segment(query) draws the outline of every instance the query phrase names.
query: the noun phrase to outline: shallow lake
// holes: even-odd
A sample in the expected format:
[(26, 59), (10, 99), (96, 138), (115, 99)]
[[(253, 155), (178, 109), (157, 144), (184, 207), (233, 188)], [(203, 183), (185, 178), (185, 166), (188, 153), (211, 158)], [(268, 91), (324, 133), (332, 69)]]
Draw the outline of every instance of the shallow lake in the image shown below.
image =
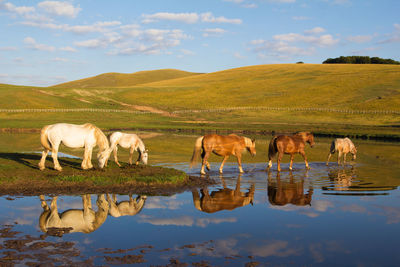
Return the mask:
[[(400, 143), (393, 143), (353, 140), (358, 149), (357, 160), (344, 166), (337, 166), (335, 154), (329, 166), (325, 165), (331, 139), (317, 138), (315, 148), (310, 148), (307, 144), (306, 153), (309, 159), (311, 170), (306, 171), (301, 156), (296, 155), (293, 172), (288, 171), (289, 157), (285, 155), (280, 175), (276, 170), (276, 159), (270, 172), (265, 172), (269, 136), (256, 136), (257, 157), (252, 158), (249, 153), (243, 156), (245, 174), (239, 175), (235, 158), (226, 163), (223, 176), (218, 173), (219, 162), (223, 159), (213, 155), (211, 159), (211, 171), (207, 174), (217, 181), (216, 185), (170, 196), (159, 196), (119, 195), (108, 194), (75, 196), (0, 196), (0, 265), (5, 263), (26, 264), (42, 262), (58, 265), (110, 265), (128, 263), (136, 263), (140, 266), (186, 263), (191, 266), (284, 266), (398, 266), (400, 262), (400, 164)], [(142, 133), (143, 139), (149, 151), (149, 164), (173, 167), (185, 171), (191, 175), (198, 175), (200, 165), (190, 170), (188, 166), (196, 136), (183, 135)], [(3, 134), (0, 143), (1, 152), (33, 152), (41, 150), (37, 134)], [(64, 229), (52, 229), (45, 234), (43, 225), (57, 226), (57, 211), (62, 214)], [(65, 150), (61, 147), (61, 152), (80, 157), (82, 150)], [(128, 153), (120, 149), (119, 159), (122, 163), (127, 161)]]

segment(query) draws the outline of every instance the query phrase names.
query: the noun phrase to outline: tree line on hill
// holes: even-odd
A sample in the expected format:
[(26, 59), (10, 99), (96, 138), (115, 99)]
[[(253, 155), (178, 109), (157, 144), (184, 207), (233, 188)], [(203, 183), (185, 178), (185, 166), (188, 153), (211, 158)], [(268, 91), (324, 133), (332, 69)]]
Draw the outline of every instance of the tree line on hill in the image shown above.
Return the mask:
[(323, 64), (392, 64), (399, 65), (400, 63), (399, 61), (396, 61), (392, 59), (385, 59), (377, 57), (361, 56), (339, 56), (341, 57), (333, 58), (329, 58), (324, 61)]

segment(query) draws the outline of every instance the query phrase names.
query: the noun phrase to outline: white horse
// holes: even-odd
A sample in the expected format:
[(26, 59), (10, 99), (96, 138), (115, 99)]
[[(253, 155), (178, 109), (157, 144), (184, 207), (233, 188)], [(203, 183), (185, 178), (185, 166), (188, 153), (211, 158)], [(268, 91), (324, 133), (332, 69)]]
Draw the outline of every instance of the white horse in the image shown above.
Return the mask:
[(356, 147), (350, 139), (346, 137), (347, 138), (336, 138), (336, 139), (332, 141), (329, 154), (327, 160), (326, 164), (328, 167), (330, 156), (336, 152), (334, 151), (338, 151), (338, 155), (337, 160), (339, 166), (340, 163), (340, 159), (343, 153), (343, 162), (345, 165), (346, 161), (346, 157), (349, 152), (352, 154), (354, 160), (356, 159), (356, 155), (357, 151)]
[(114, 217), (126, 216), (127, 215), (132, 216), (137, 214), (143, 209), (147, 196), (139, 196), (135, 199), (132, 198), (132, 194), (129, 194), (129, 201), (122, 201), (118, 203), (115, 194), (113, 194), (113, 198), (112, 200), (109, 194), (107, 194), (107, 201), (108, 201), (110, 205), (109, 214)]
[(44, 170), (46, 157), (49, 151), (51, 151), (54, 164), (54, 169), (61, 171), (62, 169), (58, 161), (57, 156), (59, 146), (62, 142), (66, 146), (72, 148), (79, 148), (83, 147), (85, 148), (83, 160), (81, 165), (83, 170), (93, 168), (91, 161), (92, 153), (93, 148), (97, 145), (99, 146), (99, 151), (97, 155), (98, 165), (102, 169), (106, 164), (111, 152), (107, 138), (101, 130), (92, 124), (88, 123), (81, 125), (62, 123), (55, 124), (49, 125), (42, 128), (41, 133), (41, 143), (44, 148), (41, 159), (38, 165), (39, 165), (40, 170)]
[(148, 158), (148, 152), (145, 148), (143, 141), (135, 134), (130, 134), (119, 132), (115, 132), (109, 137), (110, 141), (110, 146), (113, 151), (115, 163), (119, 166), (121, 166), (119, 162), (117, 157), (118, 145), (126, 149), (130, 149), (129, 164), (132, 165), (132, 159), (134, 150), (139, 152), (139, 156), (136, 162), (137, 166), (141, 160), (143, 164), (147, 164)]
[(50, 207), (49, 207), (45, 200), (43, 195), (40, 196), (41, 204), (43, 211), (39, 218), (39, 226), (42, 231), (46, 233), (49, 231), (49, 228), (58, 228), (62, 229), (67, 228), (72, 228), (70, 232), (76, 232), (91, 233), (100, 227), (105, 221), (108, 215), (109, 207), (108, 203), (105, 199), (104, 194), (98, 195), (96, 203), (98, 208), (96, 212), (92, 209), (91, 197), (89, 193), (82, 196), (83, 209), (71, 209), (67, 210), (62, 213), (58, 213), (57, 200), (58, 196), (53, 196)]

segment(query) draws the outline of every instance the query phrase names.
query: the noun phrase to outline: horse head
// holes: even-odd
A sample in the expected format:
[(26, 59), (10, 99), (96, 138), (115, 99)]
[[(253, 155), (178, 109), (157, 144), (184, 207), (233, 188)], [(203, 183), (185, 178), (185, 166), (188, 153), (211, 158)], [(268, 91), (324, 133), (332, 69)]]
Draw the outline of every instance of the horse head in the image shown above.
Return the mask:
[(107, 166), (107, 163), (112, 150), (113, 149), (109, 148), (105, 150), (101, 152), (100, 151), (97, 155), (98, 163), (99, 168), (104, 168), (104, 166)]
[(314, 137), (312, 133), (307, 133), (307, 141), (310, 145), (310, 147), (313, 147), (315, 143), (314, 141)]
[(352, 156), (352, 159), (355, 160), (356, 158), (357, 150), (355, 146), (353, 145), (350, 152), (351, 152)]
[(252, 156), (255, 156), (256, 154), (255, 143), (255, 139), (246, 138), (245, 136), (245, 139), (246, 149), (250, 152)]
[(140, 158), (143, 164), (147, 165), (148, 161), (148, 151), (147, 149), (141, 152), (141, 156)]

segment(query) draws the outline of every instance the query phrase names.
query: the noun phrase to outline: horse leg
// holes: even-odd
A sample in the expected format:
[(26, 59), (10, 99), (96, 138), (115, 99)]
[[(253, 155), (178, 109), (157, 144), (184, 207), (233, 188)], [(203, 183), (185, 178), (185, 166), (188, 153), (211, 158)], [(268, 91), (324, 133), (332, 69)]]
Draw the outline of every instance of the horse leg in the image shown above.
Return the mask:
[(332, 153), (329, 153), (326, 164), (327, 167), (329, 165), (329, 161), (332, 155)]
[(278, 152), (277, 167), (278, 172), (282, 171), (281, 170), (280, 164), (283, 156), (283, 153), (282, 152)]
[(344, 163), (343, 162), (344, 166), (346, 163), (346, 159), (347, 153), (344, 153), (343, 159)]
[(289, 169), (291, 172), (293, 163), (294, 154), (291, 154), (290, 157), (290, 164)]
[(40, 195), (39, 198), (40, 196), (41, 205), (44, 211), (47, 211), (51, 208), (49, 208), (47, 203), (46, 203), (44, 195)]
[(88, 155), (89, 151), (88, 151), (89, 149), (86, 145), (84, 149), (84, 154), (82, 163), (81, 164), (82, 169), (86, 170), (87, 168), (88, 170)]
[(340, 164), (340, 159), (342, 155), (342, 153), (340, 150), (338, 153), (338, 157), (337, 160), (339, 166)]
[(221, 173), (222, 175), (223, 171), (223, 167), (226, 161), (229, 157), (230, 156), (224, 156), (224, 158), (219, 169), (219, 173)]
[(304, 151), (300, 151), (300, 153), (303, 157), (305, 162), (306, 168), (306, 169), (310, 169), (310, 168), (307, 161), (306, 155)]
[(132, 145), (130, 148), (129, 161), (129, 165), (132, 165), (132, 160), (133, 156), (134, 148)]
[(239, 168), (239, 172), (242, 173), (244, 173), (243, 168), (242, 170), (241, 159), (241, 154), (239, 153), (236, 155)]
[(204, 170), (204, 166), (206, 165), (208, 158), (210, 155), (211, 151), (206, 151), (204, 154), (204, 156), (202, 160), (202, 164), (201, 171), (200, 173), (202, 174), (206, 174)]
[(46, 149), (44, 150), (43, 150), (41, 159), (38, 165), (40, 170), (44, 170), (45, 168), (45, 161), (47, 156), (49, 152), (50, 151)]
[(120, 163), (118, 161), (117, 154), (118, 148), (117, 144), (113, 150), (114, 160), (116, 164), (120, 167), (121, 167)]
[(92, 161), (92, 153), (93, 147), (91, 147), (89, 151), (87, 165), (88, 163), (88, 166), (90, 169), (93, 168)]
[(138, 157), (136, 163), (137, 166), (140, 162), (142, 155), (142, 153), (139, 148), (138, 153)]
[(59, 144), (58, 145), (54, 145), (51, 152), (52, 152), (52, 156), (54, 165), (54, 169), (59, 170), (57, 171), (62, 171), (62, 168), (59, 163), (57, 157), (58, 152), (58, 148)]

